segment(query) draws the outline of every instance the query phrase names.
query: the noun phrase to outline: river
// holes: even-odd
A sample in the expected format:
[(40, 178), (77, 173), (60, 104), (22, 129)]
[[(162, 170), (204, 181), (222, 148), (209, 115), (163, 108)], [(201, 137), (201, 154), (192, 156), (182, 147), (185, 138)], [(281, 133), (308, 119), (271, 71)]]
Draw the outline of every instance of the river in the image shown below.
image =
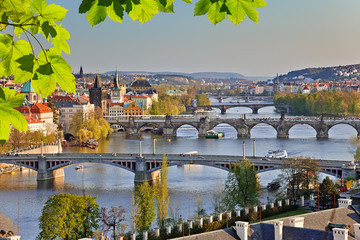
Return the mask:
[[(37, 218), (41, 215), (41, 210), (48, 197), (54, 194), (67, 192), (81, 195), (82, 194), (97, 196), (97, 202), (102, 207), (118, 206), (122, 204), (129, 212), (131, 205), (131, 196), (134, 187), (133, 183), (134, 175), (122, 169), (106, 165), (89, 163), (84, 165), (84, 171), (75, 171), (74, 166), (65, 168), (65, 177), (57, 179), (51, 183), (38, 184), (36, 180), (36, 172), (27, 170), (13, 174), (0, 175), (0, 212), (11, 218), (17, 225), (18, 217), (18, 204), (19, 206), (19, 214), (20, 232), (23, 240), (30, 240), (35, 239), (39, 231)], [(179, 129), (177, 138), (170, 140), (156, 136), (156, 153), (181, 153), (191, 151), (197, 151), (202, 154), (237, 155), (242, 156), (242, 145), (245, 140), (246, 155), (253, 155), (253, 140), (256, 139), (256, 155), (260, 156), (265, 155), (269, 149), (286, 149), (290, 156), (306, 156), (315, 158), (351, 161), (356, 148), (350, 144), (350, 138), (356, 135), (356, 131), (347, 125), (338, 125), (329, 130), (329, 140), (316, 140), (316, 131), (306, 125), (296, 125), (290, 131), (289, 139), (277, 139), (275, 130), (271, 127), (266, 125), (258, 125), (251, 130), (251, 139), (238, 139), (235, 129), (228, 125), (220, 125), (215, 129), (225, 133), (225, 137), (221, 139), (198, 139), (196, 128), (184, 126)], [(173, 214), (169, 213), (169, 217), (180, 214), (187, 219), (190, 210), (192, 216), (196, 208), (195, 200), (199, 194), (203, 200), (203, 207), (207, 213), (211, 213), (213, 208), (211, 196), (218, 181), (225, 182), (227, 175), (226, 171), (210, 167), (190, 165), (186, 166), (169, 168), (168, 182), (171, 201), (170, 206)], [(138, 153), (139, 140), (126, 139), (123, 133), (114, 133), (106, 140), (99, 142), (99, 148), (95, 150), (74, 147), (64, 148), (64, 152), (105, 152)], [(241, 114), (246, 113), (248, 117), (280, 117), (271, 106), (259, 110), (259, 115), (252, 115), (250, 109), (244, 108), (234, 108), (227, 110), (226, 117), (237, 117)], [(153, 153), (153, 136), (145, 133), (142, 138), (143, 153)], [(279, 171), (271, 171), (260, 174), (261, 185), (265, 187), (273, 178), (278, 176)], [(262, 201), (275, 198), (265, 190), (262, 190)], [(126, 231), (130, 231), (129, 227)]]

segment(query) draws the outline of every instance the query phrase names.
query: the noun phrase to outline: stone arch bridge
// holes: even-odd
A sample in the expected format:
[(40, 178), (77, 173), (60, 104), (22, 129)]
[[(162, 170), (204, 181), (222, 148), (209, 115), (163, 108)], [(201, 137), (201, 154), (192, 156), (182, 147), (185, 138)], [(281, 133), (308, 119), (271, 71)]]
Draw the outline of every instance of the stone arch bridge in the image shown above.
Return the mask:
[[(90, 163), (98, 163), (111, 165), (131, 172), (135, 174), (134, 180), (135, 184), (146, 181), (150, 181), (157, 177), (162, 164), (163, 155), (159, 154), (153, 155), (148, 154), (143, 156), (128, 154), (111, 154), (107, 153), (99, 154), (82, 154), (67, 153), (63, 154), (45, 155), (43, 157), (36, 155), (0, 156), (0, 163), (4, 163), (17, 165), (31, 169), (38, 172), (37, 181), (49, 180), (58, 177), (64, 176), (64, 168), (77, 164)], [(238, 156), (214, 155), (199, 155), (185, 156), (174, 154), (169, 154), (167, 159), (169, 167), (189, 164), (198, 165), (210, 166), (228, 171), (230, 166), (236, 162), (242, 160), (242, 157)], [(349, 175), (357, 177), (359, 169), (354, 165), (344, 164), (344, 161), (328, 160), (321, 160), (320, 164), (322, 172), (339, 177), (344, 173), (344, 177)], [(253, 163), (259, 172), (261, 172), (278, 169), (282, 163), (281, 160), (273, 159), (266, 161), (259, 157), (248, 157)]]
[(236, 107), (244, 107), (249, 108), (251, 109), (253, 114), (258, 114), (258, 110), (262, 108), (271, 106), (275, 106), (282, 109), (283, 111), (287, 113), (291, 113), (291, 105), (287, 104), (283, 104), (265, 103), (240, 103), (236, 104), (224, 104), (204, 105), (195, 107), (191, 106), (186, 106), (186, 111), (194, 113), (196, 110), (201, 109), (209, 109), (216, 108), (220, 109), (221, 113), (221, 114), (225, 114), (227, 109), (233, 108)]
[(140, 137), (142, 127), (151, 126), (158, 128), (163, 135), (167, 137), (176, 137), (177, 129), (184, 125), (189, 125), (194, 127), (198, 132), (198, 137), (204, 137), (208, 131), (220, 124), (227, 124), (233, 127), (237, 132), (238, 138), (249, 138), (251, 129), (259, 124), (266, 124), (272, 126), (277, 133), (277, 138), (288, 138), (290, 129), (296, 125), (301, 125), (305, 124), (311, 126), (316, 132), (316, 137), (320, 139), (328, 138), (329, 130), (333, 127), (339, 124), (345, 124), (351, 126), (357, 131), (357, 135), (360, 136), (360, 119), (335, 119), (313, 118), (286, 118), (283, 116), (280, 118), (254, 118), (250, 119), (236, 118), (231, 119), (215, 118), (196, 118), (192, 115), (181, 116), (181, 115), (171, 117), (167, 116), (160, 117), (156, 116), (148, 116), (144, 115), (139, 117), (134, 116), (112, 117), (106, 117), (107, 121), (112, 125), (117, 125), (122, 126), (129, 137)]

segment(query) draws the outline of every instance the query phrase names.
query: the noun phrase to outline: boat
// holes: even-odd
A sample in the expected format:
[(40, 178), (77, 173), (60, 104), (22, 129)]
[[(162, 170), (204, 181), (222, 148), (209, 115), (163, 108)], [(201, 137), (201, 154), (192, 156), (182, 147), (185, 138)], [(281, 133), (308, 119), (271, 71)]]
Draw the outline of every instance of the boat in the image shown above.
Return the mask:
[(224, 137), (224, 133), (222, 132), (217, 132), (213, 130), (210, 130), (206, 132), (205, 138), (220, 138)]
[(279, 150), (269, 150), (267, 155), (264, 157), (269, 158), (287, 158), (288, 156), (288, 154), (286, 150), (282, 150), (278, 149)]
[(75, 170), (83, 170), (84, 166), (83, 168), (83, 165), (77, 165), (75, 168)]

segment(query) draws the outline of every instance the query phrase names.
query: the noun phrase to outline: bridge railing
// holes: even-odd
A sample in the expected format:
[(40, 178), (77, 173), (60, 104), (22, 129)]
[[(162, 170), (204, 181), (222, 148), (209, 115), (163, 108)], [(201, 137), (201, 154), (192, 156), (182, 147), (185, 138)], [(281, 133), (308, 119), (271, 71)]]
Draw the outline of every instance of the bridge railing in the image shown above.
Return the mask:
[[(105, 116), (103, 117), (107, 120), (113, 121), (124, 120), (128, 120), (131, 118), (137, 120), (155, 120), (166, 119), (166, 115), (123, 115), (121, 116), (115, 116), (117, 117), (111, 116)], [(199, 118), (194, 115), (171, 115), (171, 119), (197, 119)]]

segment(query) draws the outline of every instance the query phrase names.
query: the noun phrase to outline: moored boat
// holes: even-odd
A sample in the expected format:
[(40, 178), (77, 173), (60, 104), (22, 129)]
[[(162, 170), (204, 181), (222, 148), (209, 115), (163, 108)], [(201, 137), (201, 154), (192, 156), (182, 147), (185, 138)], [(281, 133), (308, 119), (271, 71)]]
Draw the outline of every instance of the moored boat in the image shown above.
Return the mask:
[(222, 132), (217, 132), (213, 130), (209, 130), (209, 132), (208, 130), (205, 136), (205, 138), (220, 138), (224, 137), (224, 133)]

